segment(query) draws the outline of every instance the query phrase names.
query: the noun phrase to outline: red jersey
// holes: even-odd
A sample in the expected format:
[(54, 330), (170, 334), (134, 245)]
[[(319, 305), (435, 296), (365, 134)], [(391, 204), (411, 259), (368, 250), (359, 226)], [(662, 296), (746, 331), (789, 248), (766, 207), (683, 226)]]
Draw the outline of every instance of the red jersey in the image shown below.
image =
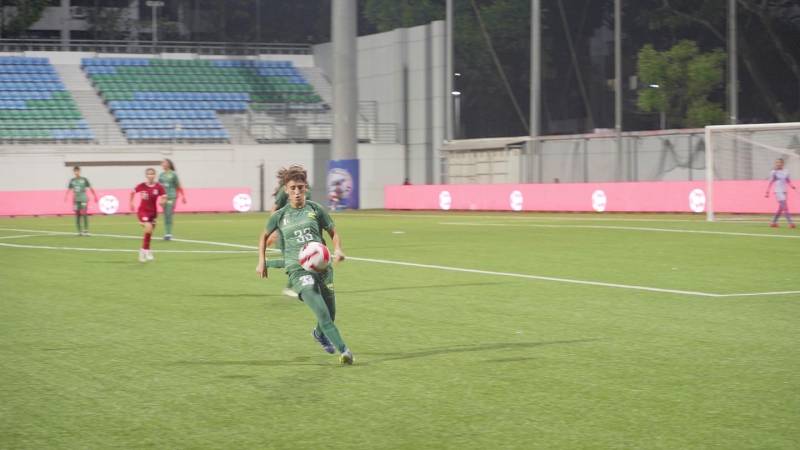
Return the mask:
[(143, 182), (136, 186), (134, 190), (136, 193), (140, 193), (141, 201), (138, 208), (138, 213), (154, 217), (157, 215), (157, 201), (159, 196), (166, 195), (166, 192), (164, 188), (161, 184), (157, 183), (153, 185), (148, 185)]

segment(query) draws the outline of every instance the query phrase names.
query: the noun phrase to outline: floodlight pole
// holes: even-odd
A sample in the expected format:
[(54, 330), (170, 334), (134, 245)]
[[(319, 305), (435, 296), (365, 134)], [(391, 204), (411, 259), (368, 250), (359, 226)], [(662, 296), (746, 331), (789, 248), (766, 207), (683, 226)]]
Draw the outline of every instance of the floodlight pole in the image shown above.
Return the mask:
[(615, 77), (614, 81), (615, 101), (615, 126), (617, 153), (621, 166), (622, 150), (622, 79), (622, 68), (621, 19), (621, 0), (614, 0), (614, 67)]
[(445, 127), (445, 137), (448, 141), (454, 139), (454, 118), (453, 103), (451, 100), (453, 89), (453, 24), (454, 17), (453, 8), (453, 0), (446, 0), (446, 34), (445, 38), (446, 66), (445, 92), (447, 93)]
[[(530, 63), (531, 67), (530, 82), (530, 120), (530, 135), (531, 139), (528, 146), (528, 155), (529, 161), (527, 165), (529, 169), (527, 180), (532, 182), (533, 178), (534, 157), (539, 154), (539, 143), (538, 139), (541, 133), (541, 120), (540, 116), (541, 108), (541, 0), (531, 0), (531, 21), (530, 25), (531, 41), (531, 50)], [(538, 181), (541, 182), (540, 176)]]
[(164, 1), (154, 0), (149, 0), (145, 2), (147, 6), (151, 7), (152, 11), (152, 23), (151, 27), (152, 33), (152, 45), (154, 52), (157, 45), (158, 26), (157, 23), (157, 8), (164, 6)]
[(728, 13), (728, 64), (729, 80), (728, 84), (729, 102), (729, 124), (737, 124), (738, 120), (738, 73), (737, 60), (738, 56), (737, 47), (737, 28), (736, 19), (737, 9), (736, 0), (729, 0)]

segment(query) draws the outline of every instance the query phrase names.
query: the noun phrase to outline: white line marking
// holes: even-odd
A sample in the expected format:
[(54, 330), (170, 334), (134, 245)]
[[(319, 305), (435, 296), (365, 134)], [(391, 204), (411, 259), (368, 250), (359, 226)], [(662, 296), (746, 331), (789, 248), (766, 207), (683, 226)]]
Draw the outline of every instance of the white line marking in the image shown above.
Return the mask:
[(724, 294), (718, 294), (719, 297), (734, 297), (757, 296), (764, 296), (783, 295), (800, 294), (800, 291), (777, 291), (773, 292), (758, 292), (754, 293)]
[(704, 230), (688, 230), (661, 228), (624, 226), (590, 225), (565, 225), (543, 224), (516, 224), (498, 223), (466, 222), (439, 222), (440, 225), (459, 226), (471, 226), (480, 227), (484, 226), (495, 227), (528, 227), (551, 228), (564, 228), (597, 229), (619, 230), (634, 231), (663, 232), (673, 233), (702, 234), (755, 237), (778, 238), (800, 239), (800, 235), (788, 235), (770, 234), (716, 231)]
[[(133, 252), (137, 252), (140, 250), (128, 249), (114, 249), (92, 248), (75, 247), (55, 246), (31, 245), (0, 243), (0, 247), (5, 247), (31, 249), (61, 250), (78, 251), (105, 252), (123, 252), (128, 253)], [(154, 250), (153, 253), (174, 253), (178, 254), (183, 253), (212, 254), (252, 254), (252, 251), (236, 250), (173, 250), (167, 249), (165, 250)]]
[(36, 237), (40, 237), (44, 236), (40, 234), (33, 235), (35, 234), (23, 234), (25, 235), (20, 235), (4, 236), (0, 237), (0, 239), (17, 239), (22, 238)]
[[(643, 286), (564, 278), (514, 273), (491, 271), (427, 264), (347, 256), (348, 260), (391, 265), (432, 269), (455, 272), (470, 273), (546, 281), (614, 288), (673, 294), (716, 298), (729, 297), (782, 295), (800, 294), (800, 291), (764, 292), (724, 294), (658, 288)], [(247, 249), (251, 251), (203, 251), (160, 250), (155, 252), (180, 253), (249, 253), (253, 250), (257, 250), (257, 246), (210, 241), (204, 241), (173, 239), (173, 241), (195, 243)], [(25, 246), (14, 244), (0, 243), (0, 246), (28, 248), (43, 248), (63, 250), (114, 252), (138, 252), (138, 250), (128, 249), (94, 249), (65, 247)], [(0, 230), (20, 231), (47, 234), (71, 234), (73, 233), (38, 230), (27, 230), (4, 228), (0, 228)], [(138, 236), (115, 235), (102, 234), (97, 236), (138, 239)], [(275, 249), (268, 249), (268, 251), (279, 252)]]
[(512, 273), (480, 270), (437, 265), (423, 264), (366, 258), (350, 257), (346, 259), (375, 263), (434, 269), (448, 271), (481, 274), (548, 281), (552, 281), (565, 283), (617, 288), (655, 292), (708, 297), (718, 297), (719, 294), (708, 293), (696, 291), (690, 291), (656, 288), (643, 286), (622, 284), (570, 279), (564, 278)]

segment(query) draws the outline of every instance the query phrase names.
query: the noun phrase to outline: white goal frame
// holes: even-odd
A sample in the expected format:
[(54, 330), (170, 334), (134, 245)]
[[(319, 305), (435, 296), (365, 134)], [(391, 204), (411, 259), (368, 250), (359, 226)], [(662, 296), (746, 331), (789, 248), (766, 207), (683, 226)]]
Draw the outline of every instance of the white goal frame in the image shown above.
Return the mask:
[(728, 125), (713, 125), (705, 127), (705, 148), (706, 200), (705, 208), (707, 221), (714, 221), (715, 216), (714, 205), (714, 157), (715, 149), (713, 137), (715, 132), (720, 132), (742, 130), (764, 131), (769, 130), (800, 129), (800, 122), (788, 122), (784, 123), (750, 124)]

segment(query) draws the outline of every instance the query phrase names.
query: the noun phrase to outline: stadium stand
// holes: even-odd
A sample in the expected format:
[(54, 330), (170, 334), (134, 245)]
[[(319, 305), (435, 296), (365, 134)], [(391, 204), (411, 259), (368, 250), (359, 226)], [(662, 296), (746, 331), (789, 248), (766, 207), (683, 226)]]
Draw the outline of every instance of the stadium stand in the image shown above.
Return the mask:
[(132, 58), (84, 58), (82, 68), (117, 120), (128, 140), (132, 142), (177, 141), (229, 142), (230, 137), (216, 113), (245, 113), (251, 104), (258, 109), (262, 103), (298, 104), (318, 107), (322, 99), (294, 66), (287, 61), (222, 60), (183, 60)]
[(66, 89), (58, 74), (47, 58), (10, 56), (2, 56), (0, 60), (0, 143), (44, 143), (49, 142), (82, 143), (93, 141), (94, 136), (78, 109), (71, 95)]

